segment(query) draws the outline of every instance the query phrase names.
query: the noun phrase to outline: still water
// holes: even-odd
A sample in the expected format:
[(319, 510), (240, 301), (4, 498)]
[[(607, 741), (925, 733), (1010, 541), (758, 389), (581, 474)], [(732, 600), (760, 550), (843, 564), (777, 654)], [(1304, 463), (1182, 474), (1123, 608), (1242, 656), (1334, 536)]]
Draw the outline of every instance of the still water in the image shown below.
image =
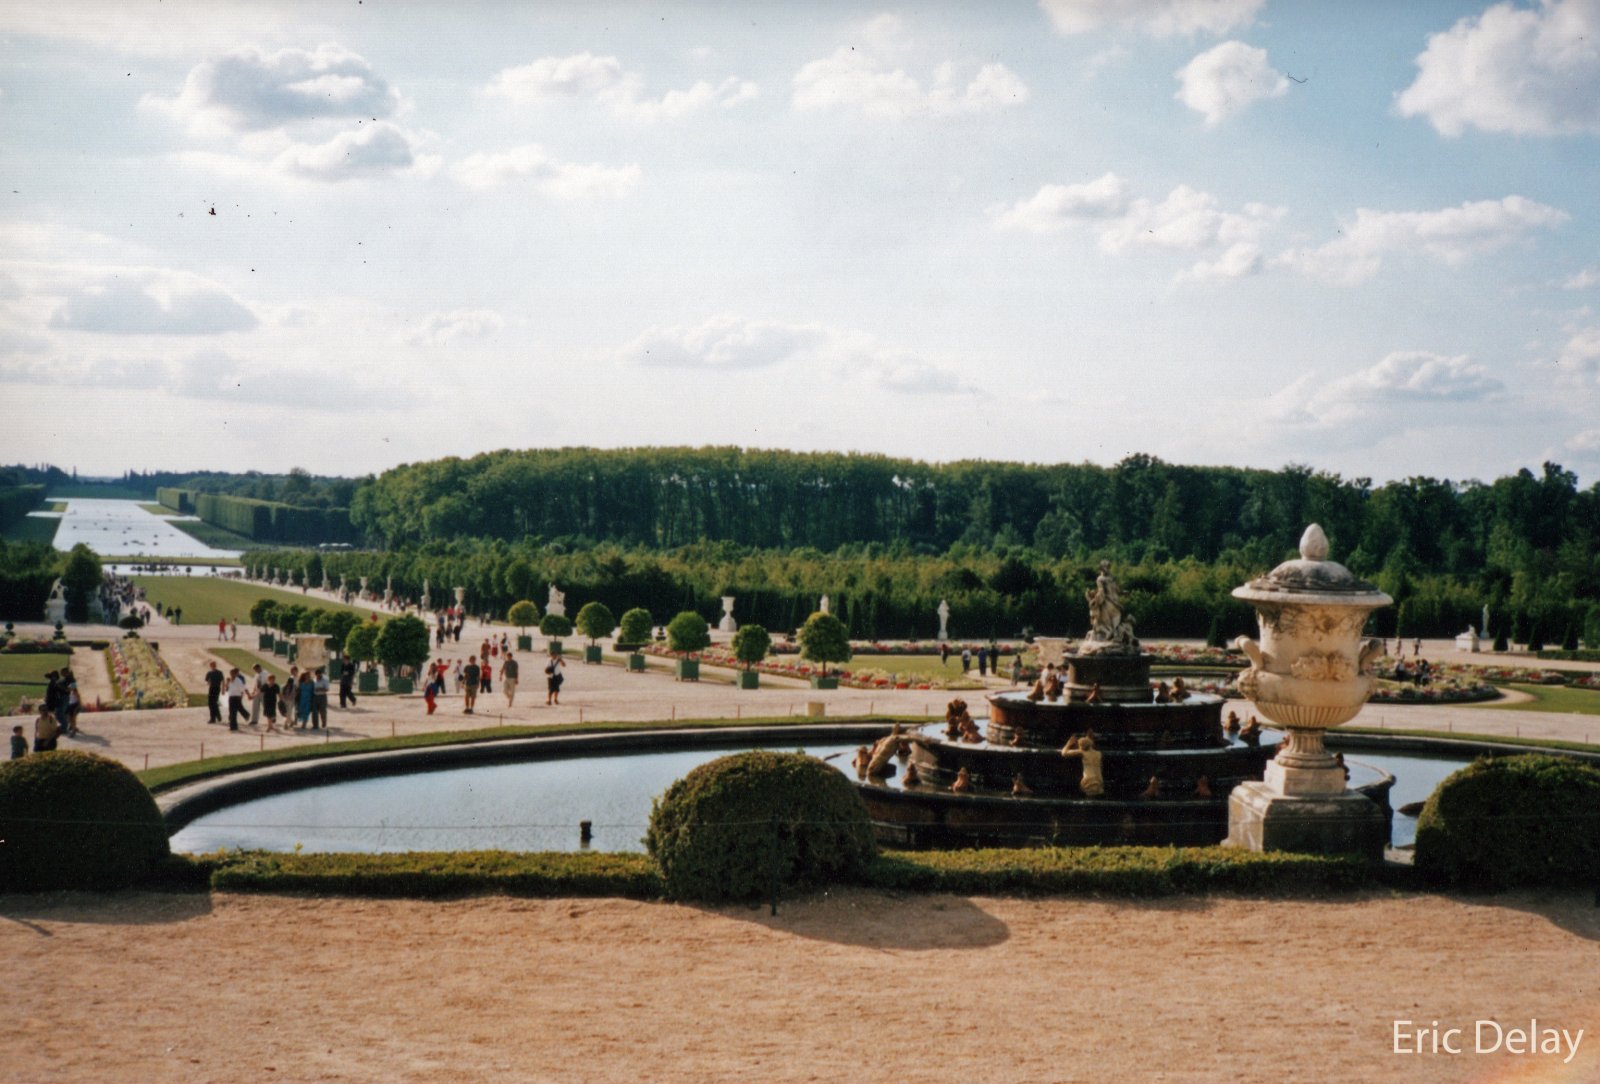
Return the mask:
[(166, 519), (143, 509), (137, 501), (123, 500), (64, 498), (66, 509), (61, 515), (52, 546), (57, 550), (68, 551), (81, 541), (102, 558), (137, 555), (173, 559), (206, 557), (217, 558), (239, 557), (241, 551), (212, 548), (172, 525)]
[[(398, 852), (420, 850), (570, 851), (580, 849), (579, 821), (593, 822), (593, 850), (641, 851), (653, 799), (692, 768), (731, 751), (701, 748), (692, 750), (595, 756), (476, 766), (331, 783), (249, 801), (200, 817), (172, 837), (175, 852), (204, 853), (224, 848), (319, 852)], [(1424, 800), (1443, 778), (1466, 761), (1432, 757), (1349, 753), (1354, 783), (1370, 780), (1364, 765), (1395, 775), (1392, 805)], [(805, 746), (804, 750), (849, 773), (855, 744)], [(1413, 842), (1415, 821), (1395, 813), (1392, 843), (1402, 845)], [(793, 743), (763, 747), (793, 752)]]

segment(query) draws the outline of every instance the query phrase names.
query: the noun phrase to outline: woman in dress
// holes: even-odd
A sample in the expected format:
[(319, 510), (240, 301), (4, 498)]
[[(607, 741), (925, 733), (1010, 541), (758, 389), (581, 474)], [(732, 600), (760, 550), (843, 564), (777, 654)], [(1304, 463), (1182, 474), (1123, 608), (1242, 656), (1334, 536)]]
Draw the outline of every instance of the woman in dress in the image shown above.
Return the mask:
[(306, 728), (311, 719), (314, 693), (314, 683), (310, 669), (302, 673), (297, 688), (297, 704), (296, 715), (297, 725), (302, 728)]

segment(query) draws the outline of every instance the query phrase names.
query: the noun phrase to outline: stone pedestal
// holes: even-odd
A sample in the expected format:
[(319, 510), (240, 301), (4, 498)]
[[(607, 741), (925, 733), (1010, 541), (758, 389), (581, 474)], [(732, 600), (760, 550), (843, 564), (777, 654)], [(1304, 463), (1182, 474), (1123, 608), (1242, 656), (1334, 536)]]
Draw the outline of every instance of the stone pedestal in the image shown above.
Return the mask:
[(1345, 791), (1341, 774), (1337, 793), (1284, 795), (1269, 781), (1246, 781), (1237, 785), (1230, 794), (1227, 844), (1255, 851), (1280, 851), (1323, 854), (1351, 853), (1373, 861), (1380, 861), (1389, 842), (1389, 822), (1380, 806), (1362, 794)]
[(718, 624), (719, 631), (730, 633), (736, 632), (739, 627), (732, 614), (735, 601), (735, 597), (729, 596), (722, 596), (721, 601), (723, 608), (723, 615)]

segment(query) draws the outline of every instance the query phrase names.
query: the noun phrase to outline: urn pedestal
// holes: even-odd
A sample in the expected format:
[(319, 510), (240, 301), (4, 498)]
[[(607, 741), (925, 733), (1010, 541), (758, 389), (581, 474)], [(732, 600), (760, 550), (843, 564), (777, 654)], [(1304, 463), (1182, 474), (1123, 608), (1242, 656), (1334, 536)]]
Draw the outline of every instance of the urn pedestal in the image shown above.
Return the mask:
[(1230, 794), (1228, 843), (1254, 850), (1283, 850), (1318, 853), (1356, 853), (1378, 861), (1389, 841), (1389, 820), (1383, 809), (1363, 795), (1347, 790), (1345, 765), (1325, 748), (1324, 733), (1356, 716), (1366, 702), (1374, 685), (1367, 666), (1381, 651), (1380, 641), (1361, 639), (1368, 614), (1393, 600), (1328, 557), (1327, 539), (1315, 523), (1302, 536), (1299, 560), (1291, 560), (1232, 593), (1256, 607), (1261, 633), (1259, 641), (1244, 636), (1235, 641), (1253, 665), (1238, 678), (1238, 687), (1262, 715), (1285, 728), (1286, 739), (1258, 782), (1243, 783)]

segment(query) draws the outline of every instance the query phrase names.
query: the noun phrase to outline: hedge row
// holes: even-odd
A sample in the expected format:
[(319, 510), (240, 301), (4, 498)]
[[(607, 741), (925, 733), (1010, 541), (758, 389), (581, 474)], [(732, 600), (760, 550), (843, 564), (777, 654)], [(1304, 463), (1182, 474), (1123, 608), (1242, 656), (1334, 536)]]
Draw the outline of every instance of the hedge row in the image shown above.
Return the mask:
[(298, 544), (314, 544), (334, 542), (355, 542), (357, 535), (350, 521), (348, 509), (329, 509), (300, 507), (277, 502), (201, 492), (173, 487), (162, 487), (157, 490), (157, 499), (163, 506), (182, 513), (196, 515), (205, 522), (257, 540)]
[(0, 529), (4, 529), (25, 516), (44, 502), (46, 494), (45, 485), (21, 485), (19, 486), (0, 486)]
[[(1245, 852), (1230, 848), (1104, 848), (889, 852), (872, 862), (861, 884), (882, 890), (1014, 895), (1152, 897), (1220, 891), (1272, 896), (1312, 896), (1370, 886), (1380, 874), (1360, 860), (1347, 857)], [(431, 898), (486, 894), (544, 897), (592, 896), (655, 899), (665, 894), (655, 863), (646, 855), (618, 853), (518, 853), (490, 851), (381, 854), (286, 854), (234, 852), (175, 860), (161, 869), (160, 882), (168, 887), (365, 897)]]

